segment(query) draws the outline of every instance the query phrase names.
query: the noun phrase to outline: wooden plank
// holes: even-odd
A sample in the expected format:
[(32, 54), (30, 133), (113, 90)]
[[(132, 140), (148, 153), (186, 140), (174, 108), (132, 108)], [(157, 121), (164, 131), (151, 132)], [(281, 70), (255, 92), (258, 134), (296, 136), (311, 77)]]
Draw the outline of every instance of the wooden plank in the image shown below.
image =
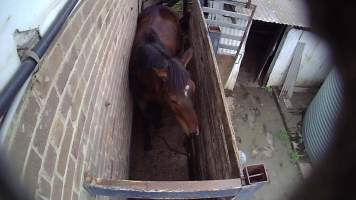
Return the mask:
[(216, 59), (213, 50), (211, 42), (208, 36), (208, 31), (207, 26), (204, 22), (204, 15), (197, 0), (193, 0), (190, 25), (190, 39), (194, 54), (191, 62), (188, 68), (191, 73), (192, 77), (196, 84), (197, 89), (194, 98), (195, 106), (200, 124), (201, 134), (194, 139), (195, 153), (192, 160), (195, 161), (196, 174), (196, 179), (200, 180), (213, 179), (219, 179), (240, 178), (238, 155), (238, 150), (236, 140), (231, 122), (230, 115), (225, 102), (225, 96)]
[(84, 180), (84, 187), (90, 194), (95, 195), (107, 196), (111, 197), (132, 198), (157, 199), (190, 199), (213, 198), (236, 196), (240, 191), (242, 187), (241, 183), (241, 179), (212, 180), (204, 181), (143, 181), (121, 180), (111, 180), (94, 177), (86, 173)]
[(220, 9), (212, 8), (208, 7), (204, 7), (202, 8), (203, 12), (214, 14), (220, 14), (220, 15), (232, 17), (244, 20), (248, 20), (250, 16), (236, 12), (228, 11)]
[(247, 40), (248, 36), (252, 23), (252, 18), (256, 9), (256, 5), (252, 5), (252, 10), (250, 18), (247, 25), (246, 29), (243, 34), (242, 38), (242, 42), (238, 47), (235, 57), (235, 60), (232, 71), (231, 72), (229, 75), (228, 79), (225, 84), (225, 89), (230, 90), (232, 91), (236, 83), (237, 79), (237, 78), (244, 54), (244, 50)]
[(279, 43), (278, 46), (277, 50), (271, 63), (263, 80), (263, 85), (267, 85), (268, 80), (274, 67), (277, 60), (278, 56), (281, 52), (284, 43), (285, 43), (288, 33), (293, 27), (291, 26), (287, 26), (284, 31), (282, 38)]
[(289, 99), (292, 97), (293, 91), (297, 78), (299, 71), (302, 58), (303, 51), (304, 49), (305, 43), (301, 42), (298, 42), (294, 52), (292, 60), (285, 80), (280, 94), (279, 97), (282, 98)]
[(206, 23), (210, 25), (221, 26), (230, 28), (239, 30), (243, 31), (247, 28), (244, 26), (242, 26), (235, 24), (227, 22), (220, 21), (216, 20), (206, 19)]

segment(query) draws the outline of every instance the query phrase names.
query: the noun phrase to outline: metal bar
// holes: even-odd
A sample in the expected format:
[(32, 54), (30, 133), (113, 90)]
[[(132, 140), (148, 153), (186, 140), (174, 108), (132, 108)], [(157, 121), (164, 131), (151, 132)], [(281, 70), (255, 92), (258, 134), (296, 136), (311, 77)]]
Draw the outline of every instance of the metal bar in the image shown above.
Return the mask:
[(206, 23), (210, 25), (213, 25), (226, 27), (235, 29), (244, 31), (246, 28), (245, 26), (241, 26), (239, 25), (226, 22), (214, 20), (208, 19), (206, 19)]
[(202, 181), (144, 181), (122, 180), (108, 180), (91, 176), (86, 172), (84, 182), (84, 187), (90, 194), (95, 195), (108, 196), (112, 197), (133, 198), (158, 199), (190, 199), (213, 198), (236, 196), (242, 188), (241, 179), (210, 180)]
[(249, 30), (252, 24), (253, 18), (256, 8), (256, 6), (255, 5), (251, 5), (252, 9), (251, 15), (249, 21), (248, 19), (248, 23), (246, 27), (247, 27), (243, 34), (242, 39), (243, 42), (241, 43), (240, 44), (236, 54), (235, 59), (236, 60), (241, 50), (243, 43), (246, 42), (248, 36)]
[(231, 39), (234, 40), (241, 41), (242, 37), (243, 36), (233, 35), (227, 34), (225, 33), (221, 33), (221, 38)]
[(237, 6), (241, 6), (246, 7), (246, 6), (248, 2), (235, 1), (227, 0), (215, 0), (213, 1), (219, 2), (230, 5)]
[(232, 50), (236, 51), (238, 48), (238, 46), (229, 45), (225, 44), (220, 44), (219, 47), (220, 48)]
[(258, 173), (260, 174), (249, 175), (250, 179), (252, 177), (264, 176), (266, 174), (262, 173)]
[(250, 16), (246, 15), (240, 13), (229, 11), (213, 8), (207, 7), (202, 7), (203, 12), (205, 12), (215, 14), (219, 14), (225, 16), (233, 17), (245, 20), (248, 20)]
[(241, 52), (242, 48), (243, 48), (247, 41), (248, 34), (252, 24), (252, 20), (256, 7), (255, 5), (251, 5), (252, 10), (251, 15), (246, 27), (246, 31), (245, 29), (243, 33), (242, 39), (236, 51), (236, 53), (234, 56), (234, 60), (235, 60), (234, 64), (227, 81), (226, 82), (224, 88), (229, 90), (233, 90), (234, 86), (236, 82), (240, 66), (242, 61), (243, 55)]

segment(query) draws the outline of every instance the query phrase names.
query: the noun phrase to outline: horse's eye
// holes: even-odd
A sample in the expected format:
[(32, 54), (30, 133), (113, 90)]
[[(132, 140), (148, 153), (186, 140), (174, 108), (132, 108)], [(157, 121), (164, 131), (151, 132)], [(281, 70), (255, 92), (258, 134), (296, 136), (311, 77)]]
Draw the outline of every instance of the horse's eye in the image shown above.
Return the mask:
[(171, 97), (170, 95), (170, 101), (174, 104), (179, 104), (178, 100), (176, 95), (172, 95)]
[(178, 99), (171, 99), (171, 101), (173, 104), (177, 104), (178, 105), (179, 104), (177, 100)]

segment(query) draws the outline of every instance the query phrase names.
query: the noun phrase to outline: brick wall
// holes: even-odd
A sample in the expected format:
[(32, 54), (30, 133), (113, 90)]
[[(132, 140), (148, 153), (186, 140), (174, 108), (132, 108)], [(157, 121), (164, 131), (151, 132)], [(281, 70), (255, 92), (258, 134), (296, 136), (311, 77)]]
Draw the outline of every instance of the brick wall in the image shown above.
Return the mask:
[(131, 126), (131, 111), (132, 103), (128, 89), (128, 65), (131, 46), (135, 30), (138, 10), (137, 1), (99, 0), (82, 0), (41, 61), (39, 70), (34, 77), (12, 124), (11, 131), (6, 139), (8, 152), (19, 173), (33, 195), (38, 199), (87, 199), (92, 198), (83, 190), (82, 181), (84, 171), (88, 171), (96, 175), (107, 178), (128, 178), (128, 160)]

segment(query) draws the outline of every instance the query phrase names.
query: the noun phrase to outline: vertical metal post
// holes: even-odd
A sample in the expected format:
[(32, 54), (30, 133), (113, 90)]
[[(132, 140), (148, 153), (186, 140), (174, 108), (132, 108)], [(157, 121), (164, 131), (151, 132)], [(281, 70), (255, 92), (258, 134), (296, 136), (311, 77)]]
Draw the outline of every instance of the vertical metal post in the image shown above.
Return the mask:
[(219, 27), (220, 26), (210, 26), (208, 27), (209, 31), (209, 34), (213, 47), (215, 54), (216, 55), (218, 51), (221, 35), (221, 31)]

